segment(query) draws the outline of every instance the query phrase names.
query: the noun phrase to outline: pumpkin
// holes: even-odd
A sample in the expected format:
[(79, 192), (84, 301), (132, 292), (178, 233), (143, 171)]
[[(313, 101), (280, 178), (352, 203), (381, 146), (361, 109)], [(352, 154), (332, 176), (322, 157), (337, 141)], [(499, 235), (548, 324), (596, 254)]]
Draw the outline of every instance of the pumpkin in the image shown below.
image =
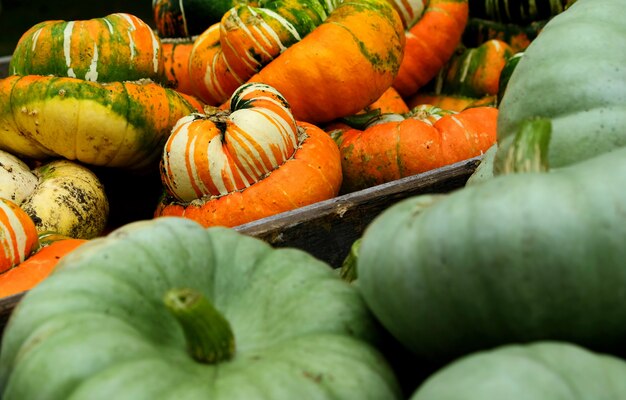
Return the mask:
[(194, 95), (193, 88), (189, 74), (189, 59), (194, 44), (194, 40), (189, 38), (181, 38), (171, 39), (165, 38), (161, 40), (164, 62), (165, 79), (167, 86), (187, 95)]
[(176, 121), (185, 115), (202, 108), (198, 103), (192, 103), (177, 92), (150, 81), (98, 83), (75, 78), (31, 75), (22, 76), (14, 75), (0, 80), (0, 148), (17, 156), (42, 160), (53, 157), (59, 157), (92, 165), (141, 169), (157, 161), (163, 145)]
[[(508, 343), (538, 340), (560, 340), (573, 342), (599, 351), (618, 352), (623, 349), (623, 339), (626, 334), (626, 312), (623, 307), (625, 278), (623, 268), (626, 255), (626, 215), (622, 211), (626, 205), (626, 147), (572, 165), (544, 172), (540, 166), (546, 163), (550, 121), (532, 119), (518, 134), (518, 143), (510, 154), (510, 172), (438, 197), (418, 196), (397, 203), (380, 214), (366, 229), (359, 250), (357, 265), (359, 287), (372, 311), (392, 334), (417, 356), (444, 363), (468, 353)], [(519, 170), (534, 165), (537, 172), (523, 172)]]
[[(30, 290), (46, 278), (52, 271), (60, 259), (88, 240), (84, 239), (73, 238), (59, 235), (53, 240), (46, 238), (50, 233), (43, 233), (39, 235), (39, 245), (27, 259), (8, 270), (0, 274), (0, 298), (6, 297)], [(44, 246), (43, 241), (48, 241)]]
[(341, 155), (343, 178), (342, 190), (348, 192), (362, 189), (430, 170), (479, 155), (490, 147), (496, 140), (496, 129), (497, 109), (493, 107), (480, 107), (468, 109), (458, 113), (427, 105), (413, 108), (408, 114), (384, 114), (362, 129), (339, 130), (331, 133), (338, 144)]
[(398, 71), (392, 83), (393, 87), (399, 92), (402, 97), (408, 97), (430, 81), (451, 57), (460, 41), (467, 22), (469, 9), (467, 0), (430, 0), (419, 21), (412, 26), (406, 26), (406, 40), (403, 58)]
[(220, 20), (225, 13), (239, 2), (234, 0), (152, 0), (152, 8), (156, 29), (160, 37), (165, 38), (190, 38), (199, 35), (209, 26), (220, 21)]
[[(621, 16), (626, 12), (626, 3), (618, 0), (578, 0), (572, 6), (549, 21), (540, 34), (525, 51), (511, 75), (499, 105), (498, 130), (498, 140), (499, 148), (493, 168), (499, 169), (500, 161), (507, 152), (522, 121), (534, 117), (544, 117), (552, 120), (552, 137), (549, 153), (549, 163), (554, 168), (571, 164), (613, 149), (626, 145), (626, 83), (626, 34)], [(571, 35), (572, 30), (579, 33), (575, 36)], [(594, 71), (592, 77), (588, 71)]]
[(274, 88), (260, 83), (249, 83), (241, 86), (230, 99), (230, 110), (207, 109), (207, 114), (194, 113), (178, 121), (164, 147), (161, 165), (162, 180), (167, 192), (156, 209), (155, 216), (166, 215), (182, 216), (196, 220), (206, 226), (221, 225), (230, 227), (323, 200), (336, 196), (341, 184), (341, 165), (338, 148), (326, 133), (314, 125), (296, 121), (285, 98)]
[[(136, 400), (157, 398), (284, 399), (401, 399), (398, 385), (389, 366), (374, 345), (378, 339), (378, 328), (356, 288), (341, 280), (328, 265), (297, 249), (274, 249), (263, 241), (223, 228), (206, 229), (192, 221), (180, 218), (160, 218), (130, 223), (102, 238), (93, 239), (63, 257), (52, 274), (24, 296), (13, 312), (5, 330), (0, 351), (0, 386), (4, 400), (34, 398), (65, 399), (69, 397), (94, 399), (131, 398)], [(59, 354), (63, 354), (63, 368), (58, 368)]]
[(102, 18), (74, 21), (53, 20), (40, 22), (26, 31), (19, 40), (9, 64), (9, 73), (20, 75), (51, 75), (76, 78), (92, 81), (106, 82), (132, 80), (147, 78), (160, 81), (163, 74), (163, 61), (160, 40), (148, 25), (138, 17), (125, 13), (115, 13)]
[(318, 0), (280, 1), (271, 0), (259, 3), (257, 8), (253, 3), (242, 2), (225, 12), (220, 22), (213, 24), (196, 39), (196, 44), (192, 50), (189, 66), (191, 81), (199, 98), (211, 105), (219, 105), (228, 99), (235, 89), (244, 83), (259, 70), (279, 55), (286, 49), (303, 38), (324, 21), (337, 5), (335, 1), (323, 2)]
[(452, 94), (465, 97), (480, 98), (487, 96), (493, 96), (498, 95), (500, 75), (508, 59), (514, 55), (514, 51), (506, 42), (496, 39), (491, 39), (474, 48), (463, 48), (451, 58), (439, 72), (431, 84), (434, 88), (436, 94)]
[(577, 0), (469, 0), (470, 14), (473, 17), (499, 22), (521, 24), (530, 23), (535, 21), (546, 20), (551, 18), (564, 11), (570, 4)]
[(0, 197), (0, 273), (1, 273), (22, 262), (29, 256), (37, 244), (37, 232), (34, 224), (31, 218), (13, 201)]
[(519, 400), (529, 399), (538, 400), (570, 399), (574, 398), (587, 399), (601, 399), (620, 398), (626, 391), (626, 364), (622, 359), (609, 354), (601, 354), (567, 342), (537, 342), (525, 345), (507, 345), (491, 350), (479, 352), (459, 359), (434, 374), (411, 396), (409, 400), (432, 400), (437, 399), (458, 400), (475, 400), (496, 399)]
[(397, 73), (402, 59), (405, 40), (404, 31), (399, 16), (387, 0), (359, 0), (351, 2), (343, 2), (317, 27), (301, 40), (291, 46), (249, 79), (250, 82), (261, 82), (276, 88), (288, 101), (296, 120), (319, 124), (356, 113), (380, 97), (391, 84)]

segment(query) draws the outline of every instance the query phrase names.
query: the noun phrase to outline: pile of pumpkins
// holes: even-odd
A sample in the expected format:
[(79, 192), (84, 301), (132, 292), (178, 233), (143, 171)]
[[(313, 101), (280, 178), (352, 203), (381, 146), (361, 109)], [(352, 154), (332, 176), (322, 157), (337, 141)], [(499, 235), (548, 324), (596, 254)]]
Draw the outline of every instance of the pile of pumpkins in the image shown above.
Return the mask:
[[(11, 315), (0, 346), (0, 395), (3, 399), (144, 398), (496, 399), (619, 398), (626, 395), (626, 364), (621, 343), (626, 336), (625, 296), (626, 216), (626, 48), (620, 16), (626, 12), (624, 0), (530, 1), (443, 0), (402, 3), (385, 0), (262, 2), (189, 2), (154, 1), (156, 33), (135, 17), (122, 13), (92, 20), (43, 22), (25, 33), (12, 59), (10, 76), (0, 81), (0, 147), (12, 163), (5, 176), (17, 193), (0, 201), (4, 278), (55, 244), (76, 241), (49, 263), (55, 272), (33, 283)], [(415, 196), (389, 208), (369, 225), (340, 272), (298, 249), (276, 249), (229, 227), (485, 153), (481, 164), (466, 186), (447, 194)], [(107, 192), (91, 168), (118, 169), (134, 178), (157, 172), (163, 189), (151, 217), (109, 230)], [(85, 214), (70, 205), (71, 217), (58, 216), (70, 193), (80, 193), (80, 204), (95, 208)], [(70, 229), (48, 222), (47, 214), (67, 222), (92, 213), (97, 222), (75, 222)], [(61, 201), (37, 208), (37, 190), (50, 190)], [(95, 36), (72, 37), (78, 30)]]

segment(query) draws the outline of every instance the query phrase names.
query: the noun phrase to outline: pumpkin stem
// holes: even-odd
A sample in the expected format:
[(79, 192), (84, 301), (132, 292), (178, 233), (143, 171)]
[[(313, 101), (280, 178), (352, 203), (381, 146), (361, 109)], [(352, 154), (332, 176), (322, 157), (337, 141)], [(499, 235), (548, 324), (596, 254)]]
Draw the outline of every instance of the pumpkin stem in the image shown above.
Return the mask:
[(346, 124), (352, 128), (360, 130), (364, 130), (369, 125), (380, 117), (382, 113), (380, 108), (376, 108), (372, 110), (367, 112), (366, 112), (343, 117), (338, 120)]
[(546, 118), (528, 119), (522, 123), (519, 130), (516, 134), (512, 145), (508, 150), (505, 156), (502, 170), (502, 174), (525, 172), (543, 172), (549, 170), (548, 156), (549, 144), (551, 136), (551, 121)]
[(343, 261), (341, 267), (339, 271), (340, 277), (344, 280), (348, 282), (352, 282), (357, 279), (357, 271), (358, 251), (361, 244), (361, 238), (358, 238), (352, 245), (349, 253)]
[(169, 290), (164, 297), (164, 302), (167, 308), (182, 326), (190, 355), (196, 360), (202, 363), (213, 364), (230, 359), (234, 355), (235, 349), (234, 335), (229, 323), (221, 313), (215, 309), (209, 300), (197, 290), (186, 288)]

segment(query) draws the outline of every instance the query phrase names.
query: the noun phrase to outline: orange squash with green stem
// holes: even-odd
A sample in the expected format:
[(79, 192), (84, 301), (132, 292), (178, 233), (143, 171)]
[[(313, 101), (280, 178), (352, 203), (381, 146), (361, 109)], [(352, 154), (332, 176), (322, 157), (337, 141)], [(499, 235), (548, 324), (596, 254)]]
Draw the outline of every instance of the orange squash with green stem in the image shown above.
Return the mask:
[(480, 155), (496, 142), (496, 131), (497, 109), (493, 107), (480, 107), (468, 109), (461, 112), (448, 111), (427, 105), (412, 109), (408, 114), (383, 114), (368, 124), (362, 129), (338, 130), (330, 133), (338, 143), (342, 159), (343, 183), (342, 191), (351, 192), (430, 170)]
[(284, 97), (272, 87), (258, 83), (243, 84), (232, 96), (229, 110), (211, 109), (205, 114), (193, 114), (180, 120), (165, 145), (161, 165), (161, 175), (166, 191), (155, 212), (155, 216), (181, 216), (195, 220), (206, 226), (235, 226), (336, 196), (341, 185), (341, 163), (337, 146), (327, 134), (316, 126), (295, 120)]

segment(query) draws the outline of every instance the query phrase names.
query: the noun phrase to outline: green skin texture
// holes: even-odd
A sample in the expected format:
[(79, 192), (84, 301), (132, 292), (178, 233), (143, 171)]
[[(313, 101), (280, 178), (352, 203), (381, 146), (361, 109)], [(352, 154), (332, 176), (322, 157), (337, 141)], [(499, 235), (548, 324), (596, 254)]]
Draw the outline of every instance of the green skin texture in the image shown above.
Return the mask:
[(405, 200), (387, 209), (368, 226), (362, 240), (357, 267), (361, 292), (375, 315), (396, 338), (416, 354), (437, 362), (445, 362), (472, 351), (515, 341), (546, 340), (567, 340), (599, 349), (614, 350), (622, 348), (626, 330), (626, 273), (623, 268), (626, 257), (626, 152), (626, 147), (574, 165), (543, 173), (518, 173), (496, 177), (451, 193), (429, 207), (422, 207), (430, 196), (419, 196)]
[[(328, 265), (297, 249), (273, 249), (266, 243), (224, 228), (205, 228), (190, 220), (171, 216), (128, 224), (103, 238), (94, 239), (63, 259), (53, 274), (25, 296), (14, 312), (4, 334), (0, 356), (0, 387), (5, 388), (3, 399), (260, 399), (400, 399), (395, 377), (381, 355), (369, 342), (377, 340), (376, 325), (358, 291), (340, 278)], [(188, 355), (181, 326), (163, 304), (163, 295), (170, 289), (185, 287), (201, 291), (230, 323), (234, 333), (236, 350), (231, 360), (212, 365), (196, 362)]]
[(492, 350), (473, 354), (458, 360), (434, 374), (414, 393), (410, 400), (598, 400), (621, 399), (626, 391), (626, 363), (621, 359), (609, 355), (596, 353), (575, 345), (563, 342), (537, 342), (527, 345), (509, 345)]
[(549, 117), (552, 121), (553, 135), (549, 153), (549, 163), (552, 168), (564, 166), (622, 146), (626, 145), (626, 54), (626, 27), (622, 16), (626, 14), (626, 3), (621, 0), (578, 0), (571, 7), (548, 22), (541, 33), (526, 50), (511, 76), (499, 106), (498, 127), (499, 150), (494, 167), (498, 171), (499, 161), (510, 145), (521, 121), (534, 116)]
[(519, 23), (521, 24), (549, 18), (558, 14), (563, 11), (569, 0), (470, 0), (470, 12), (472, 17), (482, 18), (495, 21), (510, 23)]

